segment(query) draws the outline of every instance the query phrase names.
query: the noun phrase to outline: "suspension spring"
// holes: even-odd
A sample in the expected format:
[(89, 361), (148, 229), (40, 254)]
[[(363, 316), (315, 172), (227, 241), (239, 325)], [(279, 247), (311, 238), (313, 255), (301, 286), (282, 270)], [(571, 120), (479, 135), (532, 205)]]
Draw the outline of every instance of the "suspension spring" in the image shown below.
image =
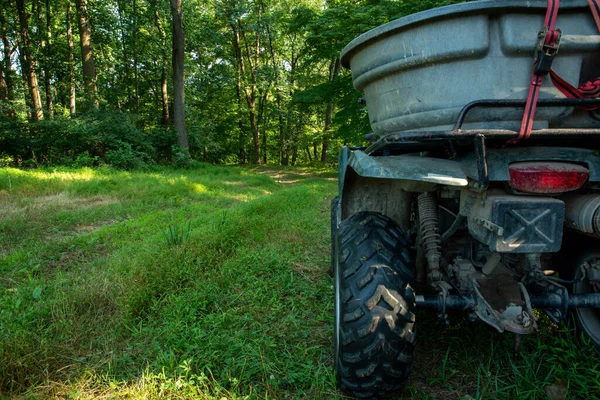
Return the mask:
[(437, 202), (434, 193), (422, 193), (418, 198), (418, 203), (421, 243), (424, 251), (428, 266), (428, 279), (430, 283), (438, 281), (442, 279), (440, 271), (441, 245), (441, 239), (439, 229)]
[(486, 262), (486, 263), (482, 269), (483, 274), (487, 275), (491, 275), (495, 268), (500, 264), (502, 255), (498, 253), (492, 253), (488, 258)]

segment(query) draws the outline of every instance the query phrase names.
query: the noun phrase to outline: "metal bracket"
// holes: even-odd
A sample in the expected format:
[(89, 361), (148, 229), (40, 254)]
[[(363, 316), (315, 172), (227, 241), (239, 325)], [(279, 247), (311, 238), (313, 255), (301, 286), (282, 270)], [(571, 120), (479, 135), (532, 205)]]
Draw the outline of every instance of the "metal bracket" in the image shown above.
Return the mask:
[(473, 217), (474, 221), (478, 224), (482, 226), (495, 234), (500, 237), (502, 237), (504, 232), (504, 228), (500, 226), (495, 224), (488, 220), (478, 217)]
[(475, 300), (476, 304), (474, 311), (477, 316), (484, 322), (493, 327), (501, 333), (503, 333), (505, 329), (504, 326), (491, 306), (485, 299), (481, 293), (479, 289), (479, 285), (475, 279), (472, 279), (471, 281), (475, 296)]
[[(545, 75), (550, 72), (554, 59), (558, 53), (562, 34), (562, 30), (558, 29), (551, 31), (546, 27), (538, 33), (538, 40), (536, 48), (536, 52), (534, 58), (535, 64), (534, 73), (538, 75)], [(558, 36), (554, 45), (547, 44), (547, 39), (549, 34), (553, 34), (557, 31)]]
[(525, 287), (522, 283), (518, 283), (521, 295), (524, 305), (511, 305), (502, 313), (498, 310), (494, 309), (484, 297), (479, 289), (479, 283), (474, 279), (471, 280), (475, 296), (475, 300), (476, 304), (474, 312), (481, 320), (501, 332), (507, 331), (519, 334), (527, 334), (531, 333), (537, 329), (536, 317), (533, 313), (529, 295)]
[(483, 134), (477, 134), (474, 138), (474, 147), (476, 159), (477, 171), (477, 181), (471, 183), (471, 187), (473, 190), (482, 192), (488, 189), (489, 183), (489, 178), (485, 137)]

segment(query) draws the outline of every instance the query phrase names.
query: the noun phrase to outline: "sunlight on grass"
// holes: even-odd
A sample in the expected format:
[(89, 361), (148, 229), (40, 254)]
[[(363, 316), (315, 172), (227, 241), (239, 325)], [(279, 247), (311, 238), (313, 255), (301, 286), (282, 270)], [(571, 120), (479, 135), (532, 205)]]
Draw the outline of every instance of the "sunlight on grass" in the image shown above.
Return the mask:
[(52, 181), (63, 181), (78, 182), (76, 181), (87, 182), (97, 179), (102, 179), (104, 178), (94, 170), (90, 168), (83, 168), (76, 171), (55, 170), (51, 171), (41, 171), (35, 170), (31, 171), (29, 175), (39, 180)]
[[(117, 398), (137, 399), (141, 398), (150, 399), (173, 398), (189, 399), (242, 400), (249, 399), (251, 396), (240, 396), (225, 388), (214, 378), (203, 373), (197, 374), (191, 373), (189, 365), (185, 364), (178, 367), (177, 374), (169, 375), (162, 371), (157, 373), (146, 370), (141, 377), (132, 382), (115, 380), (105, 376), (99, 376), (92, 371), (87, 372), (76, 380), (67, 384), (53, 385), (28, 394), (35, 398), (49, 397), (58, 398), (71, 398), (75, 397), (80, 399)], [(235, 386), (238, 382), (233, 378), (231, 383)]]
[(207, 187), (201, 184), (195, 183), (190, 185), (193, 187), (193, 191), (196, 193), (205, 193), (208, 191)]
[[(24, 393), (33, 398), (62, 397), (90, 398), (105, 397), (255, 398), (296, 396), (314, 398), (325, 391), (335, 392), (330, 375), (321, 373), (328, 358), (330, 311), (310, 311), (315, 298), (327, 310), (331, 308), (327, 271), (328, 223), (315, 223), (336, 186), (325, 181), (315, 185), (279, 185), (268, 177), (241, 169), (210, 166), (182, 173), (174, 170), (123, 173), (111, 170), (20, 171), (9, 175), (19, 178), (11, 193), (4, 194), (7, 204), (18, 204), (22, 213), (0, 220), (0, 324), (2, 328), (0, 382), (1, 393)], [(312, 258), (301, 260), (316, 267), (295, 271), (291, 269), (300, 245), (311, 250)], [(284, 300), (278, 294), (283, 290), (288, 293)], [(0, 169), (0, 180), (9, 173)]]
[[(74, 169), (23, 171), (0, 167), (0, 293), (0, 396), (31, 398), (86, 398), (277, 399), (281, 398), (338, 399), (332, 365), (333, 282), (327, 273), (330, 261), (329, 204), (337, 189), (331, 170), (319, 175), (313, 170), (203, 166), (186, 172), (167, 168), (127, 173), (109, 169)], [(459, 323), (448, 328), (435, 315), (420, 312), (415, 367), (405, 396), (418, 399), (446, 398), (545, 399), (544, 388), (560, 378), (567, 382), (569, 398), (594, 398), (600, 391), (600, 358), (591, 343), (579, 340), (563, 325), (555, 327), (540, 317), (540, 332), (524, 338), (521, 356), (512, 355), (514, 336), (497, 334), (481, 324)], [(277, 174), (282, 183), (270, 177)]]

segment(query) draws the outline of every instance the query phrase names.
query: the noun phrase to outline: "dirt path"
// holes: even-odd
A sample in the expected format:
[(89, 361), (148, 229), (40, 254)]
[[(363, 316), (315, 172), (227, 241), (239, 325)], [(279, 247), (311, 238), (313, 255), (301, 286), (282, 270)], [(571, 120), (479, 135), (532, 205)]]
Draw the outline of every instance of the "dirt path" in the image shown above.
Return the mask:
[(335, 171), (317, 171), (311, 170), (305, 171), (294, 169), (296, 170), (287, 170), (279, 168), (259, 166), (256, 167), (249, 167), (248, 169), (254, 172), (269, 176), (277, 182), (283, 184), (296, 184), (308, 179), (316, 179), (314, 178), (324, 179), (330, 181), (337, 181), (337, 175)]

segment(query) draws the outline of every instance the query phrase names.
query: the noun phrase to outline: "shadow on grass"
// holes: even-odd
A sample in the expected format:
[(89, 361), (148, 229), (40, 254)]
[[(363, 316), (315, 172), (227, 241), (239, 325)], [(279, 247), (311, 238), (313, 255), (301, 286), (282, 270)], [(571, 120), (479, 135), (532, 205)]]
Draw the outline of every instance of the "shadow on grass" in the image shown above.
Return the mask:
[(415, 367), (409, 390), (413, 398), (455, 399), (471, 398), (518, 399), (549, 399), (548, 390), (555, 387), (562, 388), (569, 398), (594, 398), (600, 391), (600, 382), (598, 378), (600, 357), (591, 342), (577, 336), (576, 332), (564, 324), (556, 325), (551, 323), (545, 315), (539, 315), (539, 332), (523, 337), (520, 353), (514, 354), (515, 335), (511, 333), (499, 333), (492, 328), (480, 322), (469, 322), (463, 314), (454, 314), (451, 326), (445, 326), (434, 314), (421, 311), (417, 314), (418, 332)]

